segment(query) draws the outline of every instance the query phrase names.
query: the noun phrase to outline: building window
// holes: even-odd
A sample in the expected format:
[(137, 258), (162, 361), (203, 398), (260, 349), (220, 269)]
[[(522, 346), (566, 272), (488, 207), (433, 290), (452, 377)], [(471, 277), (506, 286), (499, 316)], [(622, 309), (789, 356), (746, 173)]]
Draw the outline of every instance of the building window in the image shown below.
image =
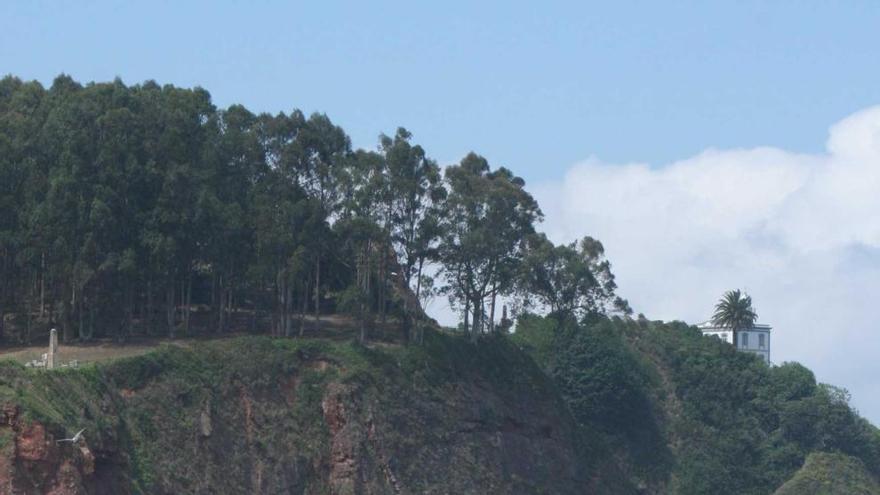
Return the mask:
[(748, 339), (749, 334), (747, 333), (742, 333), (741, 336), (741, 347), (746, 348), (749, 346)]
[(759, 334), (759, 348), (765, 348), (765, 335), (763, 334)]

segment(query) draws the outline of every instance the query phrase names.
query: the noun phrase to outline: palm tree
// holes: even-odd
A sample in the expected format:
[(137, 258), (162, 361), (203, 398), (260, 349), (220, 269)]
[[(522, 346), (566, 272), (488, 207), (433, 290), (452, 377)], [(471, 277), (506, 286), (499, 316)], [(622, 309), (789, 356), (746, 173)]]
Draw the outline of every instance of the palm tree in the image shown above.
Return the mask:
[(725, 292), (725, 293), (716, 305), (712, 321), (716, 326), (731, 328), (733, 335), (733, 342), (736, 348), (738, 344), (738, 332), (742, 330), (752, 328), (757, 320), (757, 315), (752, 306), (752, 302), (751, 297), (737, 289)]

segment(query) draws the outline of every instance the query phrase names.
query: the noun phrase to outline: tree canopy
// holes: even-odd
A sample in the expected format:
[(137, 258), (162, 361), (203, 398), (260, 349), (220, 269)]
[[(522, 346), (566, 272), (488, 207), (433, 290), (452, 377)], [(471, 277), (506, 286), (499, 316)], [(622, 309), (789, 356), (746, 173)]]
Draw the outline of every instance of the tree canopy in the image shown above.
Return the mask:
[(614, 305), (614, 282), (600, 242), (587, 238), (576, 245), (555, 247), (547, 239), (531, 244), (542, 212), (520, 177), (472, 152), (444, 171), (402, 126), (391, 135), (379, 134), (376, 150), (353, 149), (347, 133), (322, 113), (253, 113), (240, 104), (217, 109), (206, 90), (146, 82), (129, 86), (120, 81), (82, 84), (63, 74), (48, 88), (10, 76), (0, 79), (0, 336), (25, 341), (50, 326), (60, 327), (64, 340), (109, 337), (123, 340), (134, 334), (175, 336), (200, 331), (252, 330), (290, 336), (320, 327), (322, 313), (347, 312), (360, 321), (364, 339), (375, 321), (400, 321), (408, 337), (418, 339), (416, 317), (422, 303), (442, 291), (462, 313), (465, 329), (475, 337), (496, 329), (498, 301), (528, 287), (552, 309), (603, 311)]
[(753, 327), (758, 317), (752, 306), (752, 301), (751, 297), (739, 290), (735, 289), (726, 292), (716, 305), (712, 320), (715, 325), (732, 329), (733, 335), (733, 342), (737, 343), (737, 335), (739, 331)]

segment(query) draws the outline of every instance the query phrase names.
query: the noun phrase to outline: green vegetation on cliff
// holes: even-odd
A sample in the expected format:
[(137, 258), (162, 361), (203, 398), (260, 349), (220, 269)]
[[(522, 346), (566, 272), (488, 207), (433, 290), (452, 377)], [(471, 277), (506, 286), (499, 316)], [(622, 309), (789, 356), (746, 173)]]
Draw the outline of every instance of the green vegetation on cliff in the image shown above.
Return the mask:
[[(503, 337), (476, 346), (463, 339), (430, 332), (422, 347), (382, 346), (372, 349), (357, 343), (253, 337), (212, 341), (192, 350), (167, 345), (149, 354), (77, 370), (36, 372), (5, 362), (0, 375), (0, 407), (15, 409), (13, 425), (0, 425), (0, 438), (16, 437), (15, 444), (27, 443), (31, 424), (44, 425), (47, 442), (86, 427), (86, 444), (95, 458), (94, 472), (82, 467), (72, 483), (83, 488), (73, 493), (216, 493), (220, 486), (228, 493), (394, 493), (398, 485), (413, 493), (574, 493), (581, 483), (572, 424), (551, 384), (537, 366)], [(47, 491), (64, 470), (65, 459), (74, 465), (84, 464), (78, 451), (65, 447), (51, 447), (38, 459), (16, 457), (15, 449), (3, 453), (18, 467), (5, 474), (0, 461), (0, 482), (11, 479), (14, 487), (34, 486)]]
[(862, 460), (841, 454), (821, 453), (814, 453), (808, 457), (802, 469), (797, 472), (793, 478), (776, 491), (774, 495), (870, 495), (880, 493), (880, 486), (875, 475), (870, 474)]
[[(249, 337), (205, 341), (191, 350), (167, 345), (145, 355), (82, 368), (39, 373), (8, 362), (0, 365), (0, 407), (8, 417), (0, 432), (0, 481), (46, 488), (64, 472), (86, 493), (193, 493), (227, 487), (234, 493), (451, 493), (768, 494), (782, 486), (792, 494), (803, 486), (852, 486), (871, 494), (880, 469), (880, 434), (850, 408), (844, 391), (817, 383), (809, 370), (792, 362), (774, 368), (684, 324), (593, 317), (580, 322), (525, 315), (512, 336), (493, 335), (473, 343), (467, 337), (428, 332), (423, 346), (362, 345), (354, 341)], [(51, 442), (84, 427), (94, 467), (77, 451), (60, 446), (28, 455), (21, 445)], [(843, 460), (855, 469), (835, 468)]]
[(845, 391), (817, 383), (811, 371), (794, 362), (771, 368), (752, 355), (735, 351), (733, 347), (683, 324), (599, 318), (581, 324), (534, 316), (521, 319), (513, 339), (533, 356), (555, 381), (583, 433), (605, 447), (597, 452), (597, 460), (610, 455), (623, 459), (623, 468), (629, 471), (635, 486), (650, 487), (653, 493), (708, 494), (768, 494), (792, 477), (811, 452), (839, 452), (858, 458), (874, 476), (880, 472), (880, 433), (851, 409)]

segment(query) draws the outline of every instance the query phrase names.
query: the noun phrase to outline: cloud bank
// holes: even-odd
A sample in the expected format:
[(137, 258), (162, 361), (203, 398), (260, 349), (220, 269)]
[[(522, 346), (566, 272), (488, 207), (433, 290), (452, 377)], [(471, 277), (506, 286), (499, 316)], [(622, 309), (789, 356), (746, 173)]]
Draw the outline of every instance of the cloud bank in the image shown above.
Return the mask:
[(877, 312), (880, 293), (880, 106), (864, 109), (831, 126), (824, 154), (800, 154), (772, 147), (727, 150), (709, 149), (691, 158), (659, 166), (639, 163), (615, 164), (592, 158), (572, 167), (562, 181), (541, 184), (533, 190), (546, 216), (543, 228), (555, 242), (567, 242), (588, 234), (601, 240), (617, 274), (621, 294), (629, 299), (635, 311), (654, 319), (682, 320), (694, 323), (707, 319), (722, 291), (741, 287), (752, 295), (760, 321), (773, 325), (772, 361), (799, 361), (812, 368), (820, 380), (848, 388), (853, 393), (854, 405), (875, 424), (880, 424), (880, 316)]

